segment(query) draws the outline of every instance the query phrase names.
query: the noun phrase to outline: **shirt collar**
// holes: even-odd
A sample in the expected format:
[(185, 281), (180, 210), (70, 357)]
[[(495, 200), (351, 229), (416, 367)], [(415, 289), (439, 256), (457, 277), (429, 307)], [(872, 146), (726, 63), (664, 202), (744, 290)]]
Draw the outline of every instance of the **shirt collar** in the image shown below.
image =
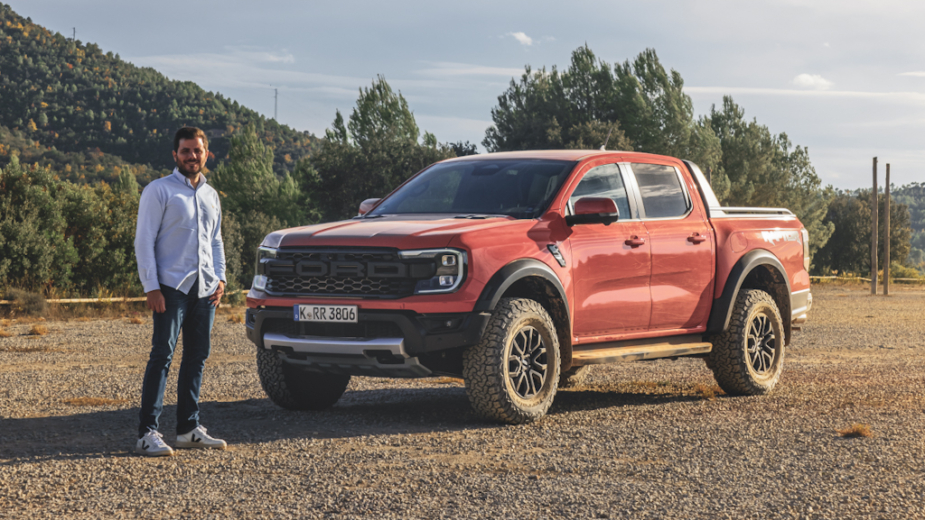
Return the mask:
[[(193, 188), (191, 183), (186, 176), (179, 172), (178, 168), (175, 167), (172, 174), (176, 180), (191, 188)], [(200, 180), (199, 187), (207, 183), (207, 179), (205, 175), (200, 172)]]

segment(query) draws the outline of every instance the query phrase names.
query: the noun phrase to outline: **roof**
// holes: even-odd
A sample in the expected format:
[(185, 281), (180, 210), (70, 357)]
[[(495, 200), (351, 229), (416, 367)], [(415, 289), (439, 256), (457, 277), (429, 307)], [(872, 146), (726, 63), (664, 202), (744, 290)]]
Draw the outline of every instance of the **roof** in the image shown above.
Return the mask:
[(446, 160), (448, 161), (471, 160), (525, 159), (544, 159), (555, 160), (578, 161), (598, 156), (613, 155), (647, 157), (666, 157), (657, 155), (639, 152), (630, 151), (608, 150), (582, 150), (565, 149), (561, 150), (535, 150), (504, 152), (498, 152), (485, 154), (471, 155)]

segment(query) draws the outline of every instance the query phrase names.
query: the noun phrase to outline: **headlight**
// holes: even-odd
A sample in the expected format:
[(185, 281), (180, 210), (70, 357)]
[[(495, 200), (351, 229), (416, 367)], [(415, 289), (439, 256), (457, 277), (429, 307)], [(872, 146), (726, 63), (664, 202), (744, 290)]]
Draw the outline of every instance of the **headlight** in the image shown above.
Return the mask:
[(269, 247), (262, 246), (258, 248), (256, 257), (255, 270), (255, 275), (252, 284), (252, 288), (262, 291), (266, 290), (267, 279), (264, 262), (265, 259), (274, 259), (277, 255), (277, 250)]
[(402, 251), (398, 253), (402, 260), (408, 261), (421, 260), (433, 266), (433, 274), (430, 278), (418, 280), (415, 287), (414, 294), (423, 294), (446, 293), (452, 292), (458, 289), (464, 279), (467, 265), (467, 256), (465, 252), (453, 249), (435, 249), (431, 250), (418, 250)]

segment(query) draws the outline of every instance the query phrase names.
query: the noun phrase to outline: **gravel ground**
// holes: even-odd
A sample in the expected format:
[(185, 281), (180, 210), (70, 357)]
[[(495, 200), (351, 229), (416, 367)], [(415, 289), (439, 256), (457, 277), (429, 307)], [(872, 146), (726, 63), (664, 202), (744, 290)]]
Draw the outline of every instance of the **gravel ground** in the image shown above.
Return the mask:
[[(871, 298), (864, 287), (814, 287), (815, 304), (810, 321), (788, 350), (782, 382), (769, 397), (709, 397), (715, 382), (702, 360), (688, 359), (596, 367), (587, 386), (559, 392), (550, 414), (536, 425), (502, 426), (481, 422), (471, 411), (461, 383), (450, 379), (395, 380), (354, 378), (344, 398), (330, 411), (309, 413), (281, 411), (264, 397), (257, 378), (252, 345), (245, 339), (242, 325), (218, 318), (202, 393), (203, 422), (212, 433), (229, 441), (228, 451), (181, 451), (177, 457), (154, 459), (132, 455), (141, 380), (148, 349), (151, 324), (117, 320), (46, 322), (46, 336), (27, 336), (31, 323), (2, 325), (12, 336), (0, 339), (0, 518), (217, 518), (234, 517), (297, 518), (925, 518), (925, 319), (925, 290), (897, 290), (890, 298)], [(162, 430), (173, 441), (175, 393), (168, 392)], [(836, 432), (857, 423), (869, 424), (873, 437), (845, 438)], [(176, 364), (168, 386), (175, 386)]]

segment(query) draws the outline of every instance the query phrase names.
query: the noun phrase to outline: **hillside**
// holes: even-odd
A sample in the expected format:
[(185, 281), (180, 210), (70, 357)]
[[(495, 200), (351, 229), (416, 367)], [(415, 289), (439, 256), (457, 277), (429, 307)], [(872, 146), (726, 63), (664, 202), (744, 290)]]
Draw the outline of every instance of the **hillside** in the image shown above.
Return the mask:
[(173, 132), (182, 125), (198, 126), (208, 132), (211, 152), (220, 160), (227, 155), (230, 135), (243, 126), (253, 124), (262, 140), (274, 148), (274, 170), (280, 173), (291, 169), (297, 160), (309, 154), (319, 140), (307, 132), (300, 132), (267, 118), (216, 93), (208, 92), (191, 82), (173, 81), (153, 69), (137, 67), (111, 52), (104, 53), (98, 46), (70, 40), (59, 33), (53, 33), (14, 12), (8, 5), (0, 4), (0, 127), (0, 141), (6, 153), (0, 155), (0, 162), (7, 162), (12, 150), (40, 152), (62, 172), (62, 163), (92, 154), (97, 157), (114, 156), (98, 171), (96, 165), (81, 175), (107, 180), (111, 178), (112, 167), (120, 161), (134, 165), (136, 173), (144, 170), (140, 164), (156, 171), (173, 167), (169, 153)]

